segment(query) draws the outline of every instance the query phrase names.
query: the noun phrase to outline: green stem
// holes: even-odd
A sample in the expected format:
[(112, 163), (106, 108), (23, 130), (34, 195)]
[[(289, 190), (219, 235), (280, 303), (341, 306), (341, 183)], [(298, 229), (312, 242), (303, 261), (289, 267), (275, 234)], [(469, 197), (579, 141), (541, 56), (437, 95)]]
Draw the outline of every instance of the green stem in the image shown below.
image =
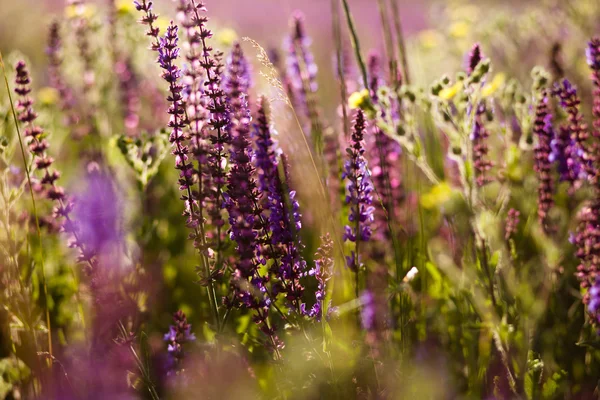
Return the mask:
[(355, 51), (355, 55), (360, 68), (365, 89), (369, 87), (368, 82), (368, 78), (366, 66), (363, 59), (361, 54), (359, 38), (356, 29), (350, 9), (349, 5), (347, 0), (342, 0), (344, 8), (347, 24), (350, 31), (353, 47)]

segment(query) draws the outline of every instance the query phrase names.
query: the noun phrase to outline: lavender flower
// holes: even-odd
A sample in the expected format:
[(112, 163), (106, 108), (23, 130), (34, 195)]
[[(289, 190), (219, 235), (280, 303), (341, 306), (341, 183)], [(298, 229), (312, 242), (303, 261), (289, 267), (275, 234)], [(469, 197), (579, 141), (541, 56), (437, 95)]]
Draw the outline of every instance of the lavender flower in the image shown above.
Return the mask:
[(171, 117), (168, 125), (172, 130), (168, 139), (172, 145), (172, 153), (175, 157), (175, 166), (179, 171), (179, 180), (180, 190), (187, 192), (182, 198), (186, 203), (186, 209), (184, 214), (187, 218), (187, 225), (196, 231), (199, 223), (197, 212), (197, 199), (191, 188), (194, 183), (194, 172), (193, 167), (188, 157), (189, 149), (185, 143), (187, 139), (184, 130), (188, 124), (182, 102), (182, 92), (183, 88), (180, 82), (183, 73), (174, 62), (179, 56), (178, 39), (177, 35), (178, 27), (171, 22), (164, 37), (159, 40), (160, 44), (158, 61), (163, 71), (162, 77), (169, 85), (169, 95), (167, 99), (170, 103), (168, 112)]
[(548, 233), (550, 229), (548, 225), (548, 213), (553, 205), (554, 183), (552, 174), (551, 155), (552, 150), (551, 145), (554, 136), (554, 132), (552, 126), (552, 117), (548, 105), (548, 96), (544, 93), (536, 108), (536, 115), (534, 123), (533, 132), (537, 137), (538, 141), (534, 150), (535, 164), (534, 168), (538, 175), (538, 219), (544, 230)]
[(320, 112), (315, 94), (318, 88), (317, 79), (317, 73), (318, 69), (310, 49), (310, 40), (305, 31), (304, 16), (299, 12), (294, 12), (290, 23), (292, 30), (291, 36), (286, 39), (285, 44), (287, 51), (287, 70), (285, 75), (284, 82), (287, 87), (292, 104), (298, 111), (304, 131), (308, 137), (312, 138), (314, 147), (317, 154), (322, 154), (323, 148), (323, 126), (321, 120)]
[(319, 321), (323, 318), (324, 308), (324, 302), (326, 295), (327, 282), (332, 278), (334, 264), (333, 255), (333, 241), (328, 233), (321, 237), (321, 245), (318, 249), (315, 255), (315, 267), (309, 271), (309, 274), (314, 276), (318, 283), (317, 289), (315, 292), (315, 302), (308, 315)]
[(134, 0), (134, 4), (137, 10), (142, 12), (145, 14), (140, 21), (143, 24), (148, 26), (148, 31), (147, 29), (146, 35), (153, 38), (153, 42), (151, 46), (151, 50), (158, 51), (160, 47), (159, 37), (160, 29), (154, 24), (159, 17), (152, 11), (153, 2), (145, 0)]
[(43, 171), (44, 175), (36, 186), (38, 191), (51, 200), (55, 202), (54, 217), (63, 219), (62, 230), (66, 232), (72, 236), (70, 247), (78, 248), (79, 252), (78, 262), (86, 263), (90, 271), (95, 270), (97, 263), (96, 254), (93, 249), (87, 248), (78, 235), (78, 228), (71, 218), (71, 214), (73, 210), (73, 203), (66, 195), (63, 188), (58, 186), (56, 182), (60, 176), (59, 172), (51, 168), (54, 161), (47, 153), (49, 144), (44, 137), (44, 130), (35, 124), (37, 115), (33, 109), (34, 102), (29, 96), (31, 90), (29, 73), (24, 62), (19, 60), (16, 65), (16, 83), (15, 92), (18, 96), (17, 109), (19, 121), (25, 124), (25, 135), (27, 139), (29, 151), (34, 155), (34, 164), (37, 170)]
[(359, 243), (369, 241), (372, 234), (371, 225), (374, 219), (373, 215), (374, 209), (372, 205), (373, 199), (372, 195), (373, 187), (369, 177), (369, 172), (367, 168), (367, 162), (364, 157), (365, 150), (363, 140), (366, 122), (362, 110), (358, 110), (355, 120), (350, 147), (347, 148), (348, 158), (345, 164), (345, 169), (341, 179), (347, 179), (346, 189), (347, 193), (346, 202), (350, 207), (349, 216), (349, 225), (345, 226), (344, 240), (355, 244), (350, 256), (347, 256), (347, 266), (357, 274), (361, 266), (359, 250)]
[(204, 252), (206, 244), (203, 232), (204, 212), (207, 200), (210, 196), (209, 192), (213, 185), (212, 177), (207, 168), (209, 152), (208, 145), (208, 132), (206, 128), (209, 118), (209, 113), (207, 109), (207, 98), (204, 92), (203, 70), (200, 65), (202, 61), (201, 39), (197, 29), (200, 20), (196, 19), (192, 3), (188, 0), (179, 0), (178, 9), (178, 17), (183, 27), (187, 42), (187, 50), (185, 57), (188, 63), (184, 69), (183, 88), (182, 95), (188, 121), (189, 134), (190, 138), (189, 145), (190, 150), (197, 162), (197, 170), (194, 171), (198, 185), (197, 206), (197, 218), (200, 229), (193, 233), (194, 244)]
[[(401, 152), (400, 144), (388, 136), (374, 123), (369, 127), (370, 131), (367, 156), (369, 162), (373, 184), (381, 200), (383, 207), (377, 207), (375, 213), (376, 230), (381, 233), (377, 243), (391, 242), (393, 234), (388, 223), (396, 218), (396, 211), (400, 208), (403, 197), (399, 163)], [(379, 103), (378, 92), (379, 88), (385, 84), (382, 71), (381, 60), (378, 53), (372, 52), (369, 57), (368, 65), (369, 69), (371, 98), (374, 104)]]
[(473, 164), (475, 172), (475, 182), (480, 188), (490, 182), (487, 172), (492, 168), (493, 164), (488, 158), (488, 153), (489, 149), (487, 143), (487, 138), (489, 137), (489, 133), (484, 125), (484, 119), (486, 112), (486, 107), (484, 103), (480, 103), (477, 108), (474, 125), (470, 138), (473, 144)]
[(139, 84), (137, 75), (135, 73), (131, 59), (126, 59), (115, 62), (115, 71), (119, 82), (119, 86), (125, 131), (128, 136), (135, 137), (139, 135), (139, 123), (140, 99), (138, 95), (138, 88)]
[[(268, 316), (272, 301), (266, 287), (267, 277), (262, 277), (259, 273), (259, 238), (260, 231), (264, 226), (260, 218), (261, 211), (259, 207), (260, 198), (255, 178), (255, 169), (251, 162), (252, 158), (252, 150), (250, 140), (250, 119), (247, 112), (240, 109), (237, 115), (232, 120), (233, 128), (230, 154), (231, 166), (228, 176), (228, 189), (226, 195), (226, 207), (229, 214), (229, 221), (231, 228), (230, 238), (236, 243), (237, 257), (235, 263), (235, 271), (232, 283), (235, 297), (233, 305), (249, 308), (255, 311), (254, 321), (258, 324), (259, 328), (269, 339), (269, 346), (280, 358), (279, 349), (284, 345), (277, 337), (274, 326), (269, 323)], [(240, 97), (244, 97), (245, 93), (240, 93)]]
[(191, 7), (187, 10), (188, 16), (195, 24), (196, 35), (199, 41), (201, 57), (199, 64), (205, 73), (204, 94), (206, 98), (205, 108), (209, 111), (210, 115), (208, 122), (209, 126), (212, 131), (209, 139), (211, 146), (208, 157), (206, 173), (210, 175), (211, 186), (206, 191), (207, 215), (209, 224), (217, 230), (212, 235), (214, 241), (213, 246), (217, 249), (219, 258), (217, 264), (221, 264), (220, 258), (224, 240), (224, 228), (225, 222), (222, 215), (224, 200), (224, 189), (227, 179), (227, 175), (224, 167), (227, 160), (227, 148), (231, 141), (231, 136), (229, 131), (230, 123), (230, 115), (229, 106), (221, 84), (222, 66), (221, 58), (222, 54), (214, 51), (208, 43), (208, 39), (212, 38), (212, 32), (205, 26), (209, 18), (199, 13), (207, 11), (202, 1), (190, 0)]
[(49, 65), (48, 69), (49, 73), (50, 85), (58, 91), (61, 110), (66, 113), (65, 122), (67, 126), (76, 126), (80, 119), (75, 110), (75, 100), (71, 89), (66, 83), (60, 69), (62, 64), (62, 59), (61, 55), (62, 47), (62, 42), (60, 34), (60, 27), (58, 21), (53, 21), (50, 27), (46, 52), (48, 57)]
[(600, 157), (598, 156), (600, 143), (598, 142), (600, 139), (600, 38), (596, 37), (590, 41), (586, 50), (587, 61), (589, 66), (592, 71), (592, 79), (594, 87), (593, 96), (593, 108), (592, 112), (594, 117), (593, 127), (594, 127), (592, 134), (595, 139), (591, 149), (591, 157), (593, 158), (595, 175), (591, 177), (593, 181), (592, 183), (596, 185), (600, 184)]
[(169, 375), (174, 374), (179, 372), (181, 368), (181, 364), (185, 354), (183, 348), (184, 345), (197, 339), (191, 331), (191, 325), (188, 323), (186, 315), (180, 310), (173, 315), (174, 324), (169, 327), (169, 331), (164, 336), (164, 341), (167, 342), (168, 346), (167, 350), (169, 355), (167, 370)]
[(587, 306), (587, 310), (590, 315), (593, 319), (593, 324), (600, 327), (600, 276), (597, 276), (593, 284), (590, 288), (588, 292), (588, 296), (589, 300)]
[(565, 78), (561, 84), (557, 84), (553, 92), (559, 99), (560, 104), (567, 113), (568, 117), (568, 123), (565, 127), (561, 127), (561, 138), (563, 142), (566, 141), (566, 135), (568, 130), (569, 138), (569, 143), (564, 152), (567, 157), (567, 165), (570, 175), (570, 180), (573, 184), (576, 179), (581, 179), (582, 177), (594, 175), (593, 167), (591, 161), (591, 157), (587, 142), (589, 136), (586, 124), (582, 122), (583, 118), (579, 110), (580, 101), (575, 87)]
[(592, 71), (592, 79), (594, 86), (594, 101), (593, 114), (595, 118), (594, 127), (595, 127), (594, 136), (596, 137), (600, 137), (600, 37), (596, 37), (591, 39), (586, 50), (587, 61), (589, 66)]
[(286, 75), (289, 79), (294, 98), (298, 107), (303, 111), (305, 116), (309, 116), (307, 98), (312, 93), (316, 92), (318, 88), (316, 77), (317, 77), (318, 67), (314, 61), (314, 57), (310, 49), (311, 39), (306, 35), (304, 23), (304, 15), (297, 10), (293, 15), (290, 22), (292, 33), (285, 41), (285, 46), (287, 50), (287, 71)]
[(270, 256), (275, 261), (272, 266), (272, 272), (276, 280), (273, 284), (273, 294), (285, 293), (287, 299), (297, 311), (304, 312), (304, 305), (300, 303), (304, 288), (299, 279), (306, 275), (306, 264), (300, 253), (302, 246), (298, 233), (301, 227), (299, 205), (295, 198), (295, 192), (290, 189), (290, 181), (286, 158), (282, 155), (282, 165), (284, 172), (284, 181), (279, 176), (277, 154), (280, 153), (273, 140), (270, 126), (266, 114), (266, 101), (263, 97), (259, 108), (256, 129), (256, 142), (255, 161), (258, 168), (259, 185), (261, 194), (261, 202), (268, 213), (262, 220), (268, 220), (267, 227), (269, 231), (264, 252)]
[(471, 75), (475, 70), (478, 64), (482, 61), (484, 57), (479, 43), (475, 43), (467, 56), (466, 63), (466, 68), (468, 75)]
[(512, 207), (508, 212), (507, 215), (505, 229), (505, 240), (508, 240), (516, 234), (518, 230), (518, 226), (520, 221), (520, 212)]
[(227, 97), (228, 102), (230, 106), (230, 113), (235, 116), (241, 113), (245, 113), (249, 116), (248, 94), (252, 84), (251, 80), (249, 63), (243, 53), (241, 46), (239, 42), (235, 42), (226, 64), (225, 72), (222, 84)]

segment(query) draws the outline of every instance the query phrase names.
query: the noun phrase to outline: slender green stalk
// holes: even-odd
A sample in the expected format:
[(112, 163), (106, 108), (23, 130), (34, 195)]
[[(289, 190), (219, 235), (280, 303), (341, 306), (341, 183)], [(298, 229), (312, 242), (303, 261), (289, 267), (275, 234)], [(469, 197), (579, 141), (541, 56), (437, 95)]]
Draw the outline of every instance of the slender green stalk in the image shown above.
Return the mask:
[[(35, 198), (31, 181), (30, 171), (28, 166), (22, 137), (11, 91), (7, 76), (6, 68), (4, 62), (1, 51), (0, 53), (0, 63), (3, 73), (5, 85), (7, 92), (12, 114), (14, 121), (18, 139), (27, 179), (36, 225), (37, 234), (39, 242), (41, 276), (44, 293), (45, 313), (48, 332), (48, 353), (53, 356), (52, 340), (51, 325), (48, 304), (48, 294), (44, 262), (43, 247), (39, 220)], [(52, 362), (48, 365), (52, 368)]]
[(405, 84), (410, 84), (410, 74), (406, 52), (406, 48), (402, 26), (400, 18), (400, 14), (399, 9), (398, 0), (389, 0), (391, 5), (392, 11), (394, 18), (394, 26), (396, 35), (398, 42), (400, 56), (402, 65), (404, 81)]
[(368, 78), (366, 66), (361, 54), (360, 44), (358, 35), (349, 6), (348, 1), (346, 0), (342, 0), (344, 8), (347, 24), (351, 34), (352, 44), (355, 51), (355, 55), (360, 68), (365, 89), (369, 87), (368, 82)]
[(389, 12), (386, 4), (385, 0), (378, 0), (378, 6), (382, 27), (384, 40), (386, 57), (389, 65), (390, 82), (393, 82), (397, 87), (398, 74), (397, 72), (398, 64), (393, 44), (393, 37), (388, 17)]
[(348, 140), (350, 136), (350, 124), (347, 101), (348, 97), (348, 92), (346, 82), (344, 67), (342, 39), (342, 31), (340, 21), (340, 17), (339, 0), (331, 0), (332, 20), (333, 33), (336, 53), (337, 71), (340, 89), (343, 124), (343, 130), (345, 139)]

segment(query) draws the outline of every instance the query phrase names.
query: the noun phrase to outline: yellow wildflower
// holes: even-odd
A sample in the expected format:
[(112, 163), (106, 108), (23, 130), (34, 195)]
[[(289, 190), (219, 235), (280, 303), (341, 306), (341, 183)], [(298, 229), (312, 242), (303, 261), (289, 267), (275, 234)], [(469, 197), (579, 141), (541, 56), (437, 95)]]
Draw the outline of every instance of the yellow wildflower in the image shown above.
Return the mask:
[(418, 36), (421, 46), (425, 49), (430, 50), (438, 47), (441, 41), (440, 35), (437, 31), (433, 30), (425, 30), (420, 32)]
[(350, 95), (348, 102), (350, 109), (354, 109), (361, 108), (366, 104), (369, 99), (369, 91), (366, 89), (364, 89), (359, 92), (355, 92)]
[(55, 104), (58, 100), (59, 98), (59, 94), (57, 90), (51, 87), (43, 87), (45, 88), (41, 88), (38, 92), (38, 96), (37, 96), (40, 103), (44, 105), (50, 105)]
[(463, 87), (463, 83), (461, 82), (457, 82), (452, 86), (445, 88), (441, 90), (438, 96), (443, 99), (446, 100), (450, 100), (456, 96), (460, 91)]
[(468, 23), (464, 21), (457, 21), (450, 25), (449, 32), (452, 37), (457, 38), (465, 38), (467, 35), (470, 29), (470, 27)]
[(216, 33), (215, 38), (221, 45), (226, 46), (230, 46), (237, 40), (238, 36), (235, 30), (234, 30), (230, 28), (225, 28), (218, 30)]
[(431, 210), (436, 208), (442, 205), (451, 199), (453, 193), (452, 189), (448, 183), (442, 182), (432, 187), (430, 191), (426, 193), (421, 196), (421, 204), (423, 208)]
[(506, 77), (504, 73), (499, 73), (494, 76), (494, 77), (491, 82), (487, 84), (483, 87), (482, 92), (481, 92), (483, 97), (488, 97), (492, 95), (499, 89), (503, 86), (506, 80)]
[(132, 1), (128, 0), (119, 0), (116, 4), (116, 9), (119, 14), (124, 15), (130, 14), (134, 13), (135, 9), (135, 6), (134, 6)]
[(67, 19), (80, 18), (84, 18), (88, 19), (92, 17), (96, 14), (97, 8), (94, 4), (82, 4), (78, 5), (70, 5), (65, 8), (65, 15)]

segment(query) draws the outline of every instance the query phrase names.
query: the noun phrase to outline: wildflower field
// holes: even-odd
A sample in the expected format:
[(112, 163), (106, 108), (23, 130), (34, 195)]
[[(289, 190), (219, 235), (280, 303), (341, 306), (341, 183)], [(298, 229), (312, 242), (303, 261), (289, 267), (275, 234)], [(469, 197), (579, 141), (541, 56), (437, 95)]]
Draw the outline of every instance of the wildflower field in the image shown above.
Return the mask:
[(350, 0), (286, 1), (200, 0), (1, 0), (0, 15), (0, 399), (416, 399), (600, 399), (600, 4), (599, 0), (479, 1)]

